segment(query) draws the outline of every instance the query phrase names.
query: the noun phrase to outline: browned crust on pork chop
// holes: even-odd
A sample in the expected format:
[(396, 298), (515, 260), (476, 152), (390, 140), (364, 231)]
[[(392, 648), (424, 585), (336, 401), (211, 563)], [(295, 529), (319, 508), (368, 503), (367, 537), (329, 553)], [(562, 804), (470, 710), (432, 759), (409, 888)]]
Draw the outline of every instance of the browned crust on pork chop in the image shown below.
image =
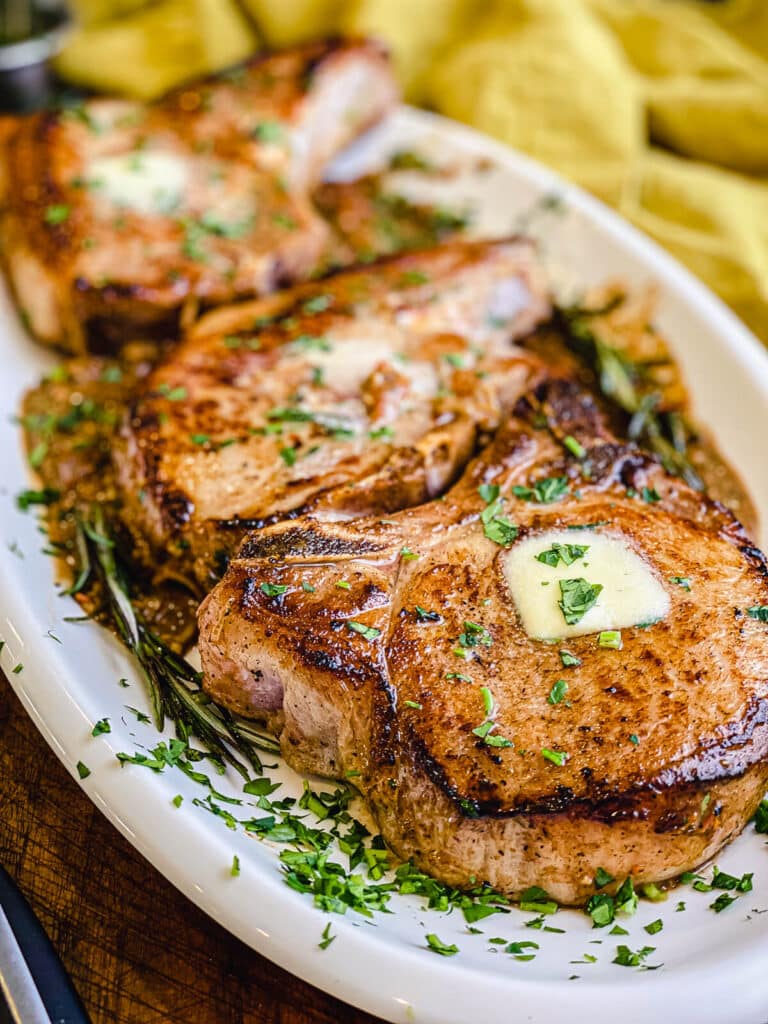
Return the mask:
[[(201, 645), (206, 689), (227, 707), (277, 723), (285, 756), (296, 768), (340, 777), (352, 769), (390, 847), (450, 884), (467, 885), (472, 877), (515, 895), (535, 883), (569, 904), (589, 896), (596, 867), (640, 882), (670, 878), (705, 861), (738, 832), (754, 811), (768, 779), (768, 632), (746, 609), (768, 603), (767, 563), (729, 512), (665, 473), (655, 460), (611, 438), (592, 400), (566, 381), (541, 386), (517, 406), (517, 415), (444, 499), (380, 520), (331, 525), (307, 519), (254, 533), (200, 611)], [(669, 594), (670, 612), (657, 623), (623, 630), (623, 650), (601, 648), (592, 634), (555, 645), (532, 639), (523, 630), (502, 569), (507, 549), (483, 536), (481, 483), (498, 485), (507, 517), (520, 527), (515, 544), (552, 528), (594, 523), (593, 531), (620, 537), (646, 560)], [(513, 489), (556, 474), (569, 478), (568, 495), (547, 505), (516, 498)], [(471, 731), (484, 721), (481, 685), (493, 692), (495, 735), (510, 739), (512, 747), (489, 747)], [(467, 620), (487, 629), (493, 643), (471, 649), (467, 661), (454, 653)], [(558, 677), (568, 680), (568, 700), (552, 706), (546, 698)], [(575, 437), (588, 453), (577, 460), (555, 438)], [(566, 753), (565, 764), (555, 766), (541, 755), (542, 748)], [(558, 651), (565, 648), (582, 662), (564, 669)], [(671, 579), (689, 578), (690, 592)]]
[[(260, 55), (234, 71), (181, 88), (153, 105), (97, 99), (68, 110), (43, 112), (18, 121), (15, 130), (6, 132), (0, 155), (0, 236), (6, 273), (32, 330), (40, 340), (77, 352), (87, 347), (114, 350), (131, 337), (173, 336), (183, 312), (261, 294), (306, 277), (321, 264), (330, 236), (307, 196), (331, 157), (394, 106), (396, 91), (385, 52), (373, 41), (338, 40), (308, 44), (282, 53)], [(119, 202), (104, 179), (106, 165), (141, 194), (138, 200)], [(143, 178), (156, 164), (158, 181)], [(172, 190), (167, 182), (176, 174), (179, 180)]]

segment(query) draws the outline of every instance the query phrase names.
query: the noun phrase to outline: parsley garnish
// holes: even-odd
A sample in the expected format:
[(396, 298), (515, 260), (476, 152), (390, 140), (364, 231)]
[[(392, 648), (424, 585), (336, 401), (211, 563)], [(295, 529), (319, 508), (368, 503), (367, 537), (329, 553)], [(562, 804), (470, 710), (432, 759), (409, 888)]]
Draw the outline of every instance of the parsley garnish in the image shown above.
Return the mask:
[(302, 581), (301, 587), (304, 592), (311, 593), (315, 593), (315, 587), (306, 581)]
[(20, 493), (16, 497), (16, 502), (19, 509), (25, 511), (34, 505), (43, 505), (47, 506), (55, 502), (60, 496), (60, 491), (47, 487), (41, 490), (26, 490)]
[(598, 645), (603, 648), (621, 650), (623, 645), (622, 636), (621, 631), (600, 631), (598, 638)]
[(403, 547), (400, 551), (400, 556), (404, 561), (408, 561), (417, 560), (420, 556), (407, 547)]
[(577, 458), (582, 459), (586, 456), (587, 452), (586, 450), (576, 438), (571, 435), (568, 435), (563, 438), (563, 444), (567, 450)]
[(589, 549), (589, 545), (564, 544), (557, 542), (553, 542), (549, 548), (541, 552), (535, 556), (537, 560), (551, 567), (556, 567), (561, 561), (566, 565), (570, 565), (578, 559), (582, 558)]
[(441, 615), (436, 612), (430, 611), (420, 606), (416, 605), (415, 610), (418, 621), (423, 622), (428, 622), (432, 623), (441, 621)]
[(472, 730), (472, 734), (479, 738), (487, 746), (501, 748), (508, 748), (513, 746), (511, 741), (503, 737), (493, 734), (496, 724), (494, 720), (495, 709), (495, 702), (489, 687), (483, 686), (480, 690), (484, 708), (485, 718), (482, 724)]
[(336, 935), (331, 935), (331, 923), (328, 922), (322, 933), (321, 941), (318, 943), (318, 947), (323, 950), (327, 949), (335, 939)]
[(673, 576), (669, 577), (669, 581), (680, 586), (683, 589), (688, 592), (691, 592), (691, 579), (688, 577)]
[(284, 137), (284, 127), (280, 122), (271, 120), (266, 120), (257, 124), (251, 131), (251, 137), (260, 142), (271, 144), (280, 143)]
[(568, 683), (562, 679), (558, 679), (552, 687), (547, 698), (548, 704), (555, 705), (561, 702), (564, 698), (568, 690)]
[(76, 767), (80, 780), (87, 778), (91, 774), (91, 770), (82, 761), (78, 761)]
[(655, 488), (650, 488), (646, 486), (642, 488), (641, 495), (643, 501), (647, 503), (656, 503), (662, 500), (660, 495)]
[(617, 954), (612, 962), (619, 965), (629, 967), (637, 967), (642, 965), (647, 956), (651, 953), (655, 952), (655, 947), (645, 946), (636, 952), (631, 951), (626, 945), (621, 945), (617, 947)]
[(46, 223), (50, 225), (58, 225), (66, 221), (70, 214), (70, 207), (65, 204), (54, 204), (46, 207), (44, 217)]
[(95, 723), (92, 730), (92, 736), (94, 737), (111, 732), (111, 727), (108, 718), (103, 718)]
[(442, 956), (451, 956), (456, 955), (459, 951), (458, 947), (454, 944), (447, 944), (441, 941), (436, 934), (430, 933), (425, 936), (429, 949), (434, 952)]
[(361, 635), (368, 641), (373, 641), (381, 635), (381, 630), (377, 628), (365, 625), (366, 624), (356, 621), (347, 621), (346, 626), (352, 631)]
[(260, 589), (266, 596), (270, 598), (283, 595), (288, 589), (288, 585), (281, 585), (264, 582), (260, 584)]
[(562, 667), (576, 667), (581, 665), (582, 663), (581, 659), (573, 655), (566, 650), (560, 650), (559, 654), (561, 661)]
[(510, 545), (517, 537), (519, 528), (507, 518), (501, 514), (503, 510), (503, 499), (499, 497), (499, 486), (492, 484), (482, 484), (478, 489), (480, 496), (488, 504), (481, 514), (481, 519), (485, 536), (493, 542), (505, 547)]
[(565, 496), (569, 490), (568, 478), (563, 476), (544, 478), (533, 483), (532, 487), (516, 485), (512, 488), (513, 494), (517, 497), (527, 501), (533, 501), (543, 504), (551, 503), (559, 500)]
[(651, 935), (655, 934), (659, 932), (663, 929), (663, 922), (661, 919), (657, 919), (645, 926), (644, 925), (644, 930)]
[(541, 753), (544, 759), (560, 767), (566, 763), (568, 756), (566, 752), (553, 750), (549, 748), (542, 748)]
[(764, 622), (768, 622), (768, 605), (756, 605), (748, 608), (747, 611), (748, 616), (754, 619)]
[(601, 867), (598, 867), (595, 873), (594, 880), (595, 887), (599, 889), (603, 888), (615, 880), (611, 874)]
[(233, 877), (238, 877), (240, 874), (240, 861), (238, 855), (234, 855), (232, 863), (230, 870), (230, 875)]
[(561, 598), (558, 603), (567, 624), (571, 625), (578, 623), (595, 604), (604, 587), (600, 584), (591, 584), (583, 578), (559, 580)]

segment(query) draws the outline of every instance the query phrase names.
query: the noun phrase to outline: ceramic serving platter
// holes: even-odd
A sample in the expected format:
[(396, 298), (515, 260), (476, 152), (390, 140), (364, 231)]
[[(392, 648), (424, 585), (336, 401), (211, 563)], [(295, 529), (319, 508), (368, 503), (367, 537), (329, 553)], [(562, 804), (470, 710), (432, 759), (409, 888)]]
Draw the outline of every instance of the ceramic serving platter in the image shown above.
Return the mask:
[[(768, 1015), (768, 848), (751, 826), (720, 858), (719, 867), (735, 875), (754, 871), (754, 888), (720, 914), (709, 909), (714, 895), (682, 887), (663, 903), (641, 902), (636, 916), (621, 922), (629, 935), (611, 936), (577, 911), (561, 911), (547, 923), (564, 931), (550, 932), (525, 927), (533, 915), (516, 909), (477, 922), (480, 934), (471, 934), (459, 910), (448, 914), (427, 909), (416, 896), (394, 896), (388, 914), (328, 916), (284, 883), (278, 858), (281, 847), (227, 827), (225, 821), (193, 803), (201, 787), (172, 768), (160, 774), (132, 764), (122, 768), (115, 755), (153, 747), (159, 738), (152, 725), (141, 723), (127, 707), (150, 710), (135, 666), (111, 636), (91, 622), (66, 622), (79, 611), (72, 598), (58, 596), (36, 515), (19, 511), (14, 496), (31, 484), (15, 419), (22, 394), (55, 360), (27, 337), (6, 293), (0, 296), (0, 636), (4, 642), (0, 660), (18, 695), (57, 756), (77, 779), (79, 761), (91, 770), (80, 783), (97, 806), (140, 852), (197, 905), (259, 952), (317, 986), (390, 1021), (453, 1024), (517, 1022), (645, 1022), (668, 1018), (682, 1024), (764, 1024)], [(333, 174), (344, 178), (378, 166), (394, 150), (413, 149), (459, 172), (435, 181), (399, 172), (397, 186), (412, 197), (472, 208), (476, 233), (499, 236), (527, 224), (539, 234), (558, 290), (572, 294), (617, 276), (637, 288), (658, 286), (657, 322), (670, 341), (690, 387), (696, 417), (708, 426), (745, 481), (764, 518), (762, 544), (768, 543), (768, 460), (765, 453), (765, 423), (768, 412), (768, 354), (724, 306), (664, 252), (600, 204), (527, 159), (467, 129), (425, 113), (402, 108), (337, 163)], [(655, 947), (643, 962), (654, 971), (613, 964), (618, 944)], [(489, 938), (537, 942), (533, 960), (517, 960)], [(282, 765), (269, 772), (283, 787), (275, 796), (301, 795), (302, 780)], [(438, 956), (426, 946), (427, 932), (460, 949), (453, 957)], [(242, 781), (234, 774), (215, 781), (220, 791), (242, 797)], [(93, 724), (109, 716), (112, 732), (93, 738)], [(317, 945), (329, 920), (334, 941), (324, 950)], [(649, 936), (644, 927), (660, 918), (664, 928)], [(255, 813), (246, 796), (238, 817)], [(239, 877), (230, 872), (235, 854), (241, 864)]]

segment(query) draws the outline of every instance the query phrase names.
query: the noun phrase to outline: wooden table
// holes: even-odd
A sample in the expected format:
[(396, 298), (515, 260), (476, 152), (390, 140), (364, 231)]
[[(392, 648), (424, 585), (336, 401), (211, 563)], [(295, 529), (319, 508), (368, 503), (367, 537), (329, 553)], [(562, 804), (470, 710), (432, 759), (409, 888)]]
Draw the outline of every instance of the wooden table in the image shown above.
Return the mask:
[(222, 929), (176, 890), (108, 823), (71, 779), (34, 727), (0, 672), (0, 860), (24, 892), (60, 954), (95, 1024), (376, 1024), (376, 1019), (349, 1007), (292, 976), (260, 956)]

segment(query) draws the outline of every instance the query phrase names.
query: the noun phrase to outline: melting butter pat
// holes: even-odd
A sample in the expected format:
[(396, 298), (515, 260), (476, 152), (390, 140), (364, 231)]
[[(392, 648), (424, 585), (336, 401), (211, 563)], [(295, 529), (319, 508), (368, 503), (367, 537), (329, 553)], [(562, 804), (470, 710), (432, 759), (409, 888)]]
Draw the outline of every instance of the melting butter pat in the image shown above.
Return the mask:
[[(637, 553), (620, 534), (599, 533), (588, 530), (552, 530), (523, 540), (504, 555), (504, 573), (523, 627), (529, 636), (538, 639), (565, 638), (625, 628), (662, 618), (668, 613), (670, 602), (668, 594), (646, 560)], [(560, 580), (585, 579), (590, 585), (601, 584), (602, 588), (595, 602), (577, 622), (568, 624), (559, 603), (562, 598)], [(543, 552), (552, 551), (553, 545), (568, 546), (567, 559), (574, 558), (573, 546), (587, 547), (583, 555), (566, 564), (561, 556), (553, 566), (536, 558)], [(550, 563), (556, 555), (549, 554)]]
[(149, 214), (169, 211), (178, 203), (188, 180), (188, 170), (184, 160), (170, 153), (146, 151), (139, 151), (135, 153), (101, 157), (91, 162), (88, 171), (89, 187), (115, 205), (128, 207), (141, 213)]

